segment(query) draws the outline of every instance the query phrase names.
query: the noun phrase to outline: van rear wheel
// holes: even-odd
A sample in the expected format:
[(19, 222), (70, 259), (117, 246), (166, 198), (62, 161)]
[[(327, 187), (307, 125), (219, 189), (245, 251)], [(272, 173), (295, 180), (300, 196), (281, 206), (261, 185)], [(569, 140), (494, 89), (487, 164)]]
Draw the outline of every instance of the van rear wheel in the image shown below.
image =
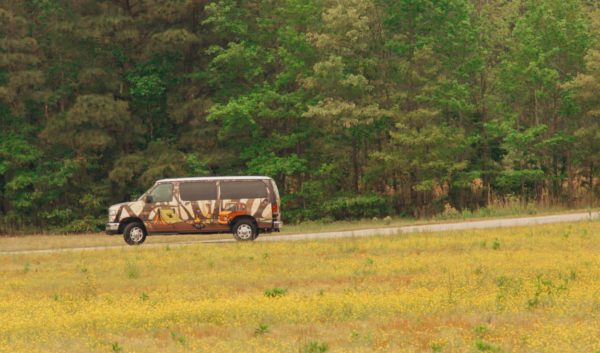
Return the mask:
[(145, 241), (147, 234), (145, 229), (141, 223), (137, 222), (134, 222), (127, 225), (124, 230), (123, 236), (126, 243), (130, 245), (141, 245)]
[(252, 241), (256, 239), (258, 235), (257, 225), (252, 220), (248, 219), (242, 219), (237, 221), (232, 228), (233, 235), (236, 240), (241, 241)]

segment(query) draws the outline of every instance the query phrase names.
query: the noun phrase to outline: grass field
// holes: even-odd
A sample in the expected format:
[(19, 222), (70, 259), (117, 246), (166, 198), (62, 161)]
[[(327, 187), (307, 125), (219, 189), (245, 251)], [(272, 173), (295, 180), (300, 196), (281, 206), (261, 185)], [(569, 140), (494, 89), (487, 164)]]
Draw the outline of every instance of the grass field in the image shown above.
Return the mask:
[(308, 352), (595, 352), (600, 350), (600, 222), (577, 223), (503, 229), (298, 242), (216, 244), (150, 248), (138, 247), (105, 251), (0, 256), (0, 352), (65, 352), (88, 351), (111, 352)]

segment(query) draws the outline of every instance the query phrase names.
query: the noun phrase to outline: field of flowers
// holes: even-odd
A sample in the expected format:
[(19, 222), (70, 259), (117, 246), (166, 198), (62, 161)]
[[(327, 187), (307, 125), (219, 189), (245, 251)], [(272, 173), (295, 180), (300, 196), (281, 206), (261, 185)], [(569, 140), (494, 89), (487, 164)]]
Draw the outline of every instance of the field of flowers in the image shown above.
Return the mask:
[(600, 350), (600, 222), (577, 223), (503, 229), (298, 242), (213, 244), (155, 248), (140, 247), (102, 251), (0, 256), (0, 352), (184, 352), (463, 352), (595, 352)]

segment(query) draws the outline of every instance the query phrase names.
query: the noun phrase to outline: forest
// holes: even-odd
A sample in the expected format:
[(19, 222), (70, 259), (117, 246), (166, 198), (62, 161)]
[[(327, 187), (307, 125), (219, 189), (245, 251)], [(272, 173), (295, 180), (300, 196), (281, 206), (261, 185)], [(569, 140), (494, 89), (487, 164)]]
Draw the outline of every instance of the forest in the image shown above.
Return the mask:
[(473, 210), (510, 199), (529, 204), (577, 206), (595, 204), (600, 194), (600, 0), (45, 0), (1, 0), (0, 7), (0, 233), (18, 229), (58, 229), (75, 232), (100, 229), (106, 219), (107, 206), (137, 197), (162, 177), (221, 175), (268, 175), (276, 180), (282, 195), (284, 222), (393, 216), (429, 217), (446, 209)]

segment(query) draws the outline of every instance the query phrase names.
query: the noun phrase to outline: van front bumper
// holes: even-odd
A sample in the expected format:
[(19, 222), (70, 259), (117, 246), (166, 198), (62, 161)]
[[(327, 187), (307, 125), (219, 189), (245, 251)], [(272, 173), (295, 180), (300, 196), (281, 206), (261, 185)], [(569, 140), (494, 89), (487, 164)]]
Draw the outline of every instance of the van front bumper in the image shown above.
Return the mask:
[(119, 224), (120, 223), (107, 223), (105, 228), (105, 232), (107, 235), (111, 235), (118, 234)]

